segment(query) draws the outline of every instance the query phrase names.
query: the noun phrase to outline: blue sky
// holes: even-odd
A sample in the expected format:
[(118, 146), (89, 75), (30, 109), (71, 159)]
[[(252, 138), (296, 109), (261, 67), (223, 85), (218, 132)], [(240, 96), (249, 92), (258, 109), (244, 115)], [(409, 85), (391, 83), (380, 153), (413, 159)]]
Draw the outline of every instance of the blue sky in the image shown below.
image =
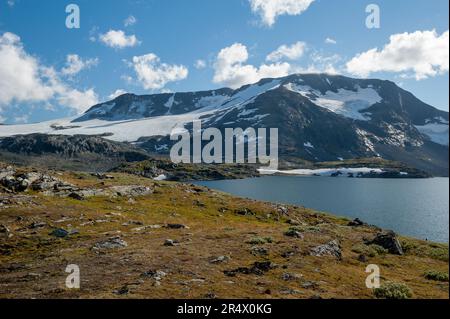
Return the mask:
[[(238, 86), (262, 76), (295, 72), (334, 72), (345, 75), (387, 79), (394, 81), (431, 105), (448, 111), (448, 41), (445, 66), (442, 46), (444, 34), (448, 29), (448, 0), (338, 0), (291, 0), (310, 4), (299, 12), (291, 8), (269, 18), (269, 9), (252, 10), (252, 5), (262, 0), (98, 0), (94, 1), (82, 0), (0, 0), (0, 58), (0, 65), (0, 104), (0, 122), (9, 123), (34, 122), (68, 116), (81, 112), (94, 102), (107, 100), (117, 90), (142, 94), (162, 92), (205, 90), (226, 86)], [(370, 29), (366, 27), (366, 5), (376, 3), (380, 7), (381, 28)], [(65, 23), (67, 15), (65, 8), (72, 2), (80, 7), (80, 29), (68, 29)], [(357, 55), (377, 48), (374, 61)], [(405, 53), (397, 43), (413, 47), (411, 56), (401, 56)], [(390, 35), (405, 34), (392, 43), (388, 50), (382, 49), (391, 42)], [(13, 63), (18, 63), (22, 68), (13, 68)], [(424, 53), (417, 58), (414, 52)]]

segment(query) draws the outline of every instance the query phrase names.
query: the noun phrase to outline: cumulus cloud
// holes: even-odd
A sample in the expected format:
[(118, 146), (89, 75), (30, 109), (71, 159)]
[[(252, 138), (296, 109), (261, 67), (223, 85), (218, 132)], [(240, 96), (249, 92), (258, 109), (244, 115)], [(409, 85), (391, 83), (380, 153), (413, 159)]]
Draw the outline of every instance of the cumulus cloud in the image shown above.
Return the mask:
[(137, 23), (137, 19), (132, 15), (128, 16), (124, 21), (124, 26), (126, 27), (131, 26)]
[(286, 45), (284, 45), (280, 46), (277, 50), (274, 51), (267, 56), (266, 60), (272, 62), (276, 62), (284, 59), (295, 60), (296, 60), (303, 56), (304, 53), (306, 48), (306, 43), (300, 41), (290, 46)]
[(96, 66), (99, 62), (98, 58), (93, 59), (89, 59), (83, 60), (79, 55), (75, 54), (69, 54), (66, 58), (66, 63), (65, 67), (60, 71), (64, 75), (72, 76), (77, 74), (82, 71), (82, 70), (91, 68), (92, 66)]
[(134, 56), (132, 60), (132, 65), (137, 75), (138, 80), (144, 89), (153, 90), (163, 89), (167, 83), (185, 79), (188, 75), (188, 69), (182, 65), (173, 65), (162, 63), (159, 57), (152, 53), (140, 56)]
[(12, 103), (32, 103), (41, 102), (49, 105), (53, 101), (59, 102), (62, 106), (70, 108), (80, 112), (97, 103), (97, 96), (93, 89), (89, 89), (85, 91), (80, 91), (71, 87), (61, 79), (58, 73), (51, 67), (44, 66), (34, 57), (26, 52), (21, 41), (20, 37), (12, 33), (6, 32), (0, 36), (0, 108), (8, 105)]
[(299, 15), (305, 11), (315, 0), (249, 0), (253, 12), (259, 14), (264, 25), (271, 26), (276, 22), (277, 17), (281, 15)]
[(335, 39), (328, 37), (325, 39), (325, 43), (328, 44), (337, 44), (337, 41)]
[(106, 45), (110, 47), (118, 49), (122, 49), (128, 47), (133, 47), (139, 44), (139, 42), (136, 36), (134, 35), (126, 35), (124, 31), (120, 30), (111, 30), (106, 33), (99, 36), (100, 41), (104, 43)]
[(249, 57), (247, 47), (240, 43), (236, 43), (221, 50), (217, 56), (214, 66), (215, 72), (213, 80), (214, 83), (222, 84), (233, 88), (237, 88), (243, 85), (256, 82), (263, 78), (271, 78), (285, 76), (289, 74), (291, 66), (288, 62), (270, 64), (268, 65), (264, 64), (259, 67), (247, 64), (246, 63)]
[(418, 31), (411, 33), (404, 33), (391, 35), (389, 43), (384, 46), (381, 50), (374, 48), (365, 52), (358, 54), (346, 64), (347, 71), (352, 74), (363, 77), (366, 77), (375, 72), (386, 72), (409, 73), (419, 80), (445, 73), (449, 71), (449, 32), (448, 30), (440, 35), (434, 30), (429, 31)]
[(207, 62), (201, 59), (200, 59), (196, 61), (194, 65), (195, 68), (198, 69), (202, 69), (206, 68), (207, 64), (205, 63)]

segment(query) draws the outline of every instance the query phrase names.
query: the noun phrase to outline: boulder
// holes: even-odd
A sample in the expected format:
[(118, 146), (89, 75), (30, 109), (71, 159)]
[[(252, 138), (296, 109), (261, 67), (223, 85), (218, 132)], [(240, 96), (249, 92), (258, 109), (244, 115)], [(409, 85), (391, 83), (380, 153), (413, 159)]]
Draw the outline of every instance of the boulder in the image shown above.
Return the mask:
[(352, 221), (348, 223), (348, 226), (354, 227), (363, 226), (367, 224), (365, 223), (358, 218), (357, 218)]
[(375, 238), (371, 241), (366, 244), (373, 244), (378, 245), (388, 250), (390, 254), (403, 255), (404, 253), (402, 247), (396, 235), (393, 231), (385, 231), (387, 232), (378, 233)]
[(326, 244), (317, 246), (312, 249), (311, 250), (310, 255), (320, 257), (325, 256), (333, 256), (340, 260), (341, 258), (342, 260), (342, 254), (340, 246), (337, 240), (334, 240)]
[(128, 244), (118, 236), (114, 237), (112, 237), (106, 240), (99, 242), (95, 244), (94, 249), (114, 249), (126, 247), (128, 246)]
[(69, 236), (69, 232), (64, 229), (60, 228), (54, 230), (48, 235), (50, 235), (60, 238), (67, 238), (65, 237)]

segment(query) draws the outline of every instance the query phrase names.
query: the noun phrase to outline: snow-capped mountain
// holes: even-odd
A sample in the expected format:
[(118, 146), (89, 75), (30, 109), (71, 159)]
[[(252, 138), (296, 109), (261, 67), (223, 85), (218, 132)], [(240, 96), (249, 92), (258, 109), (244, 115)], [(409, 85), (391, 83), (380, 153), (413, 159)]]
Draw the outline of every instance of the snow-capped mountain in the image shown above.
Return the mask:
[(72, 135), (76, 134), (103, 135), (110, 140), (132, 142), (151, 151), (167, 152), (170, 142), (168, 136), (174, 127), (188, 127), (193, 120), (202, 119), (202, 128), (215, 127), (222, 129), (229, 127), (277, 127), (279, 131), (280, 155), (290, 157), (299, 157), (313, 161), (318, 161), (379, 156), (393, 160), (398, 160), (435, 173), (448, 175), (448, 155), (449, 133), (448, 112), (444, 112), (424, 103), (392, 82), (373, 79), (359, 79), (321, 74), (296, 74), (281, 78), (262, 80), (255, 84), (245, 86), (236, 90), (226, 89), (198, 92), (159, 94), (139, 96), (131, 94), (122, 95), (113, 100), (92, 107), (80, 117), (27, 125), (0, 126), (0, 136), (37, 133)]

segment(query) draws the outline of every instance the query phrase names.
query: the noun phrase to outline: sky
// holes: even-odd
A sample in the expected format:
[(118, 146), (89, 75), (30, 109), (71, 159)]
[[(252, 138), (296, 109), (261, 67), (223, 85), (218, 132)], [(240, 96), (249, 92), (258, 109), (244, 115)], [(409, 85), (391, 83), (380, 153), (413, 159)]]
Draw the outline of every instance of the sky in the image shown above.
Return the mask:
[(207, 90), (223, 87), (237, 88), (265, 77), (276, 77), (294, 73), (322, 72), (364, 78), (379, 78), (393, 81), (427, 103), (443, 110), (449, 110), (449, 51), (448, 44), (449, 4), (447, 0), (173, 0), (0, 0), (0, 123), (8, 124), (37, 122), (80, 114), (96, 103), (107, 101), (121, 93), (150, 94), (154, 93)]

